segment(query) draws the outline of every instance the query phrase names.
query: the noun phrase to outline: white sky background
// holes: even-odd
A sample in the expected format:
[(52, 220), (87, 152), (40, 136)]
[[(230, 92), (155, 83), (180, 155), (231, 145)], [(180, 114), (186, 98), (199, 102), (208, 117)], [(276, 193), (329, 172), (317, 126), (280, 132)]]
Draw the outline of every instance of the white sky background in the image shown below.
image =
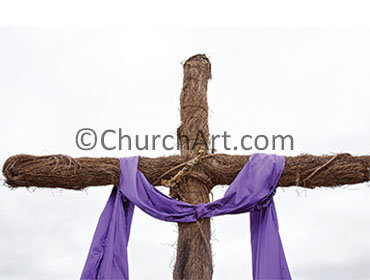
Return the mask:
[[(242, 134), (293, 134), (295, 142), (294, 151), (277, 151), (279, 154), (296, 155), (304, 152), (319, 155), (327, 153), (350, 152), (353, 155), (369, 154), (370, 30), (365, 24), (363, 9), (348, 7), (341, 0), (335, 7), (322, 3), (321, 9), (299, 6), (300, 14), (255, 7), (263, 16), (259, 18), (246, 8), (245, 13), (266, 27), (252, 27), (253, 23), (238, 24), (238, 17), (226, 16), (232, 24), (223, 24), (224, 18), (212, 16), (209, 25), (200, 22), (201, 28), (159, 28), (168, 17), (174, 17), (174, 26), (184, 25), (189, 8), (177, 13), (164, 12), (150, 13), (142, 8), (141, 16), (147, 15), (145, 22), (125, 10), (119, 18), (120, 5), (108, 17), (108, 9), (99, 9), (94, 3), (88, 6), (77, 3), (73, 10), (56, 4), (49, 15), (22, 3), (17, 11), (17, 3), (0, 10), (0, 94), (1, 94), (0, 126), (2, 137), (0, 137), (0, 163), (13, 154), (60, 154), (91, 157), (120, 157), (139, 154), (147, 156), (174, 155), (161, 149), (156, 151), (108, 151), (98, 148), (84, 153), (75, 146), (75, 134), (81, 127), (90, 127), (98, 131), (122, 128), (127, 134), (175, 134), (179, 123), (179, 97), (182, 85), (182, 67), (180, 63), (196, 53), (205, 53), (211, 58), (213, 79), (209, 83), (210, 133), (221, 133), (226, 130), (236, 138)], [(98, 219), (106, 202), (112, 186), (89, 188), (86, 192), (0, 188), (0, 279), (75, 279), (80, 276)], [(293, 279), (370, 279), (370, 191), (365, 183), (336, 189), (301, 190), (300, 188), (279, 189), (275, 197), (280, 227), (280, 232)], [(132, 279), (171, 279), (171, 262), (176, 252), (172, 246), (177, 240), (176, 225), (158, 221), (136, 209), (129, 246), (129, 266)], [(251, 279), (249, 214), (213, 218), (214, 279)], [(142, 27), (107, 27), (132, 18)], [(198, 16), (220, 6), (203, 4), (194, 13)], [(226, 188), (219, 187), (214, 191), (216, 198), (221, 196)], [(209, 27), (219, 18), (220, 25), (233, 25), (230, 27)], [(319, 23), (316, 26), (308, 19), (314, 12)], [(247, 154), (245, 151), (230, 151), (230, 153)], [(152, 19), (158, 18), (159, 24), (152, 24)], [(89, 13), (80, 16), (84, 7)], [(217, 152), (225, 152), (220, 145)], [(295, 19), (297, 24), (286, 24)]]

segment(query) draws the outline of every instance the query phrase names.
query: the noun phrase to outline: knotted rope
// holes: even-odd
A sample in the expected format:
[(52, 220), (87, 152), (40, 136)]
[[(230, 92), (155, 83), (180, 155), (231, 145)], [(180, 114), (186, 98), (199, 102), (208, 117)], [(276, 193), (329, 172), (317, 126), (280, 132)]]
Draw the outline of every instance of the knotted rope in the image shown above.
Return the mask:
[[(198, 151), (194, 158), (188, 161), (178, 165), (172, 168), (166, 172), (161, 175), (156, 182), (160, 181), (163, 186), (171, 188), (176, 188), (181, 181), (181, 179), (185, 174), (189, 174), (192, 169), (203, 159), (208, 158), (213, 156), (213, 154), (207, 154), (206, 155), (207, 151), (204, 147), (201, 147)], [(183, 168), (174, 176), (168, 180), (162, 178), (176, 170), (181, 167)]]
[[(158, 180), (161, 180), (161, 185), (165, 186), (170, 188), (170, 196), (173, 197), (178, 196), (181, 200), (186, 201), (179, 190), (179, 183), (181, 182), (181, 178), (186, 174), (187, 176), (193, 168), (203, 159), (213, 156), (213, 154), (207, 154), (205, 147), (201, 147), (198, 151), (194, 158), (186, 162), (176, 166), (166, 172), (160, 176)], [(211, 246), (205, 234), (202, 229), (200, 221), (196, 220), (195, 222), (199, 230), (204, 243), (209, 257), (213, 256), (212, 255)], [(168, 180), (164, 179), (160, 179), (166, 176), (166, 175), (181, 167), (182, 168), (177, 174)], [(194, 212), (195, 217), (197, 212)]]

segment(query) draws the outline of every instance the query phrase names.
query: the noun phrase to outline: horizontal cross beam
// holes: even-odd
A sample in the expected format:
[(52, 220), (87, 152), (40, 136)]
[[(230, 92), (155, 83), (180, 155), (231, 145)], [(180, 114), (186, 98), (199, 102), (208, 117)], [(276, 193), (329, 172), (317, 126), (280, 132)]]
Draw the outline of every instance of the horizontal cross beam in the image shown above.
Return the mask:
[[(6, 179), (6, 183), (11, 187), (32, 187), (59, 188), (79, 190), (91, 186), (118, 185), (120, 175), (119, 162), (118, 158), (99, 158), (85, 157), (75, 158), (65, 155), (36, 156), (30, 155), (16, 155), (7, 159), (3, 167), (3, 173)], [(349, 154), (338, 154), (334, 160), (332, 155), (316, 156), (304, 154), (303, 155), (286, 157), (286, 163), (284, 171), (277, 186), (283, 187), (298, 186), (309, 188), (320, 187), (333, 187), (370, 181), (370, 156), (353, 156)], [(210, 179), (207, 184), (212, 186), (219, 185), (229, 185), (249, 159), (249, 155), (237, 155), (215, 154), (199, 162)], [(159, 179), (163, 173), (168, 173), (163, 179), (168, 179), (176, 174), (180, 168), (189, 158), (176, 155), (172, 156), (154, 158), (140, 157), (138, 169), (143, 173), (150, 183), (156, 186), (160, 185)], [(322, 168), (311, 177), (304, 181), (308, 177), (318, 168)], [(193, 176), (191, 172), (188, 176)], [(170, 173), (166, 172), (172, 169)]]

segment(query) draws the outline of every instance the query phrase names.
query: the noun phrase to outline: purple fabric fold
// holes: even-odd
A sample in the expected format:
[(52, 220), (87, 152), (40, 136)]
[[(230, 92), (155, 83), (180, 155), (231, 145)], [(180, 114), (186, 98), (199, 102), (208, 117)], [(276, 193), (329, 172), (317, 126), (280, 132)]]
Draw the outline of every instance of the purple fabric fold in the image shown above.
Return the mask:
[(253, 279), (263, 280), (282, 279), (291, 279), (278, 229), (278, 222), (273, 199), (277, 183), (284, 169), (286, 159), (282, 156), (263, 154), (253, 154), (225, 193), (224, 197), (207, 204), (202, 203), (194, 205), (168, 197), (152, 186), (138, 169), (138, 157), (120, 158), (120, 183), (118, 187), (114, 187), (107, 203), (99, 220), (82, 274), (80, 279), (129, 279), (127, 249), (133, 213), (135, 205), (148, 214), (160, 220), (171, 222), (194, 222), (198, 219), (228, 214), (237, 214), (250, 212), (250, 222), (253, 270)]

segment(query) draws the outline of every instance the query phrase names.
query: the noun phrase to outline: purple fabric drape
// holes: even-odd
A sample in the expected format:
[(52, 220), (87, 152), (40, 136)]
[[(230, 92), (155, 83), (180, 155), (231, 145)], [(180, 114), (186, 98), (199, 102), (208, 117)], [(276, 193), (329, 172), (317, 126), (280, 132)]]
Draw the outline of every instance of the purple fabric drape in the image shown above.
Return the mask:
[(80, 279), (129, 279), (127, 248), (129, 238), (131, 223), (135, 205), (148, 214), (160, 220), (172, 222), (194, 222), (198, 219), (227, 214), (236, 214), (250, 212), (250, 222), (253, 269), (253, 279), (291, 279), (284, 253), (278, 229), (278, 223), (273, 198), (276, 186), (283, 171), (286, 159), (282, 156), (263, 154), (253, 154), (247, 163), (226, 191), (224, 197), (211, 203), (201, 203), (195, 206), (188, 203), (170, 198), (152, 186), (138, 169), (138, 157), (120, 158), (120, 182), (119, 187), (114, 187), (98, 223), (85, 266)]

